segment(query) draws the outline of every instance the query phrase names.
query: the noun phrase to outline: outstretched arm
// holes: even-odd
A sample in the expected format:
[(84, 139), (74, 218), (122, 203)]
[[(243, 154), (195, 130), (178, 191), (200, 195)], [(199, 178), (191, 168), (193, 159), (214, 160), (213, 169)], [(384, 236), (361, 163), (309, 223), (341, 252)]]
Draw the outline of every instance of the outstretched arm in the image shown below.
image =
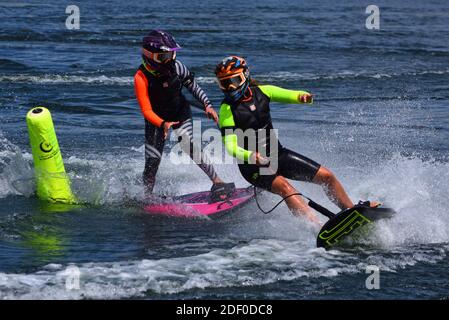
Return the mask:
[(313, 103), (313, 98), (311, 94), (305, 91), (294, 90), (290, 90), (271, 85), (260, 85), (259, 87), (265, 95), (267, 95), (270, 99), (272, 101), (283, 103)]

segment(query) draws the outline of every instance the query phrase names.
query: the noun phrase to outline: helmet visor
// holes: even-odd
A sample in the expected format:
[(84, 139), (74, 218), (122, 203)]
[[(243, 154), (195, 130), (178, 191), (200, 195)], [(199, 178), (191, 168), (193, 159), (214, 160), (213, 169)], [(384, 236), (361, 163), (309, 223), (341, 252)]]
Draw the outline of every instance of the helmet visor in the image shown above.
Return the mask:
[(155, 53), (154, 56), (155, 54), (154, 60), (158, 62), (163, 63), (174, 60), (176, 56), (176, 52), (174, 51), (169, 51), (167, 52)]
[(223, 78), (219, 78), (218, 81), (220, 88), (225, 91), (234, 90), (238, 88), (245, 83), (246, 79), (242, 72), (228, 77)]
[(176, 51), (158, 52), (155, 53), (150, 51), (143, 48), (143, 55), (148, 58), (158, 63), (166, 63), (175, 59), (176, 57)]

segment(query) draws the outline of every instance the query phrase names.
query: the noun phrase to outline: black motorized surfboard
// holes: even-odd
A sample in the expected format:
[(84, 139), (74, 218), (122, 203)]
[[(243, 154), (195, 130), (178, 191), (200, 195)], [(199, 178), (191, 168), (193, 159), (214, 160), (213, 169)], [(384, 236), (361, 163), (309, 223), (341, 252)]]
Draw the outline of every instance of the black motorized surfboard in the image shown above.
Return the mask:
[(347, 209), (340, 212), (330, 219), (321, 229), (317, 238), (317, 247), (323, 247), (327, 249), (337, 245), (345, 238), (352, 234), (355, 230), (380, 219), (390, 218), (397, 212), (390, 208), (372, 208), (360, 205), (357, 205), (352, 208)]

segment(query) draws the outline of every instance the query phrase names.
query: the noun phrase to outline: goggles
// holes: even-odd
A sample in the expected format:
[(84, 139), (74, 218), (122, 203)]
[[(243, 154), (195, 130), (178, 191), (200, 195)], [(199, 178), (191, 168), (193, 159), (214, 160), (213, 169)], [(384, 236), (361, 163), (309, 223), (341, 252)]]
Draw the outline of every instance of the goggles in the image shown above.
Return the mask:
[(245, 75), (241, 72), (236, 74), (222, 78), (218, 78), (218, 82), (219, 86), (222, 90), (228, 91), (237, 89), (242, 85), (245, 83), (246, 79)]
[(144, 48), (142, 50), (144, 56), (158, 63), (166, 63), (166, 62), (174, 60), (176, 57), (176, 51), (158, 52), (154, 53), (149, 51)]

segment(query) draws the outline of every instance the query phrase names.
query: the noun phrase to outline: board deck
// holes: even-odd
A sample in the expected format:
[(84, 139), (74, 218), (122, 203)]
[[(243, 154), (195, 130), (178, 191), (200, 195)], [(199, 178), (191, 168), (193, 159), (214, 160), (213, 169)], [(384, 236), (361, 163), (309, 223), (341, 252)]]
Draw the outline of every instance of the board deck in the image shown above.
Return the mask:
[(249, 202), (254, 198), (254, 190), (251, 186), (246, 188), (236, 188), (232, 196), (224, 201), (214, 202), (210, 202), (211, 191), (198, 192), (174, 197), (170, 199), (164, 199), (160, 201), (151, 201), (144, 205), (144, 210), (149, 214), (182, 217), (207, 216), (212, 217), (220, 217), (230, 212), (243, 206)]

